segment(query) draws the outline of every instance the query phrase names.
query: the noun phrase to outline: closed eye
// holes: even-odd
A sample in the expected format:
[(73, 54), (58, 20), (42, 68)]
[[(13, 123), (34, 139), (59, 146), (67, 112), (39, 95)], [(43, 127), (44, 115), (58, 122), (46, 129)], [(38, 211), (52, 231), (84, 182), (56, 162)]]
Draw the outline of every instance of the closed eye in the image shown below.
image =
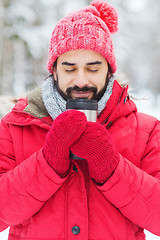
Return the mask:
[(67, 69), (64, 71), (68, 72), (72, 72), (76, 70), (77, 69), (69, 69), (71, 70)]
[(90, 72), (97, 72), (99, 70), (95, 69), (95, 70), (90, 69), (86, 69)]

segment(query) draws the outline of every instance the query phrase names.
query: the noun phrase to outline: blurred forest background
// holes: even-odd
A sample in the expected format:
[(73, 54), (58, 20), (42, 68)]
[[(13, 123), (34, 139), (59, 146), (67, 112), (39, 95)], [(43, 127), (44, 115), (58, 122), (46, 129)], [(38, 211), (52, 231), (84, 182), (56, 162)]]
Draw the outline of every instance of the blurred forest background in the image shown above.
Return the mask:
[[(27, 91), (42, 83), (44, 79), (48, 74), (46, 67), (48, 54), (49, 43), (52, 31), (57, 21), (66, 14), (85, 6), (91, 1), (87, 0), (80, 0), (78, 1), (72, 0), (2, 0), (0, 2), (0, 95), (13, 95), (17, 96), (22, 95)], [(118, 66), (117, 74), (123, 74), (124, 77), (128, 79), (133, 89), (137, 92), (144, 88), (150, 89), (157, 98), (160, 91), (160, 31), (158, 30), (160, 25), (160, 0), (107, 0), (119, 11), (119, 32), (112, 36), (114, 43)]]

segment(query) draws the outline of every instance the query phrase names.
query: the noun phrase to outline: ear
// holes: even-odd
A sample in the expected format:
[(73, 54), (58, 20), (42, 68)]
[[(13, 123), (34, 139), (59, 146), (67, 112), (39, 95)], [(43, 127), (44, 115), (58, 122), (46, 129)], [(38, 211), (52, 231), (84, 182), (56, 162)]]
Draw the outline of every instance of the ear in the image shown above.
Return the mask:
[(112, 76), (112, 73), (110, 65), (108, 63), (108, 73), (107, 74), (109, 80)]
[(112, 73), (110, 72), (108, 72), (108, 79), (110, 79), (112, 75)]
[(53, 68), (53, 76), (55, 81), (57, 81), (57, 72), (55, 68)]

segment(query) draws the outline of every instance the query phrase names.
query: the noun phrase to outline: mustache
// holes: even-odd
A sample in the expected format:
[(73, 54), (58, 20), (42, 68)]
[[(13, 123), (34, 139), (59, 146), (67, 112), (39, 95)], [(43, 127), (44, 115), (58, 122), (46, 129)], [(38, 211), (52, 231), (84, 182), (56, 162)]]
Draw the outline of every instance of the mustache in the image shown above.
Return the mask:
[(95, 87), (89, 87), (85, 86), (82, 88), (77, 87), (79, 86), (73, 86), (75, 87), (71, 87), (67, 88), (66, 92), (68, 93), (66, 94), (71, 94), (71, 91), (82, 92), (86, 92), (90, 91), (94, 93), (94, 94), (97, 93), (97, 88)]

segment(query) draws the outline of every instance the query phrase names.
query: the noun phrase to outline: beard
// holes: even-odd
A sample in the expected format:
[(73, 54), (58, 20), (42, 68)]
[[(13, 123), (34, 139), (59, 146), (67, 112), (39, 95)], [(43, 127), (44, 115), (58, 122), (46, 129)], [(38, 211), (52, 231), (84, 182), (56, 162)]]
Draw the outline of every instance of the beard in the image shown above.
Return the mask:
[[(95, 100), (99, 101), (101, 99), (105, 92), (109, 81), (108, 73), (107, 75), (106, 80), (104, 87), (98, 92), (97, 88), (95, 87), (89, 87), (85, 86), (82, 88), (80, 88), (77, 86), (70, 87), (66, 89), (66, 92), (62, 91), (59, 86), (59, 83), (58, 76), (57, 74), (57, 78), (56, 82), (54, 79), (55, 83), (55, 85), (59, 93), (63, 98), (64, 99), (67, 101), (68, 99), (72, 99), (71, 91), (72, 93), (72, 91), (81, 92), (92, 92), (93, 94), (92, 98), (91, 99), (91, 100)], [(85, 99), (87, 98), (82, 98)]]

